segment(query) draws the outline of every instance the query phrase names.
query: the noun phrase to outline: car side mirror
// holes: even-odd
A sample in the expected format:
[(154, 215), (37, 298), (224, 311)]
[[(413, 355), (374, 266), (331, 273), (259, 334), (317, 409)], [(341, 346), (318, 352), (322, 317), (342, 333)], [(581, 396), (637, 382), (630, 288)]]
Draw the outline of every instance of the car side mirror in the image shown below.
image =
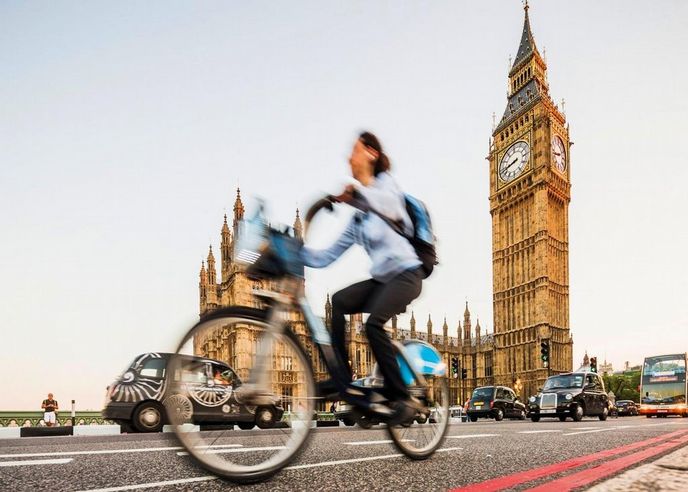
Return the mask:
[(542, 392), (543, 387), (538, 387), (537, 391), (540, 392)]

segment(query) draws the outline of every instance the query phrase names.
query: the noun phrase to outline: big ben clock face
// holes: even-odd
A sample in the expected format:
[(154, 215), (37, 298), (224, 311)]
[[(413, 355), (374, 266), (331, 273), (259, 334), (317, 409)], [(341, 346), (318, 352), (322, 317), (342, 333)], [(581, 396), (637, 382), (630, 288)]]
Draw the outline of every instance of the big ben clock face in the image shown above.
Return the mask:
[(559, 136), (555, 135), (552, 138), (551, 148), (552, 146), (552, 162), (555, 167), (561, 172), (565, 172), (566, 168), (566, 153), (562, 139)]
[(499, 165), (498, 173), (502, 181), (508, 182), (519, 176), (523, 171), (529, 159), (530, 153), (530, 148), (527, 142), (523, 141), (518, 141), (509, 148), (504, 155)]

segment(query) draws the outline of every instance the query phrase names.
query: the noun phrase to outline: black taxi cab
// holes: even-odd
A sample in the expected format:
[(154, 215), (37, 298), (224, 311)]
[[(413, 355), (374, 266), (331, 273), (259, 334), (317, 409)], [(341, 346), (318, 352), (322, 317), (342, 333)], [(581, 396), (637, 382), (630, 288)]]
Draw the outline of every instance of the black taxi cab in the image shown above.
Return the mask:
[(162, 353), (146, 353), (136, 357), (126, 370), (107, 389), (105, 403), (102, 414), (105, 419), (119, 423), (124, 431), (159, 432), (169, 420), (168, 416), (173, 415), (176, 423), (237, 425), (240, 429), (250, 429), (257, 425), (261, 428), (271, 428), (281, 419), (284, 412), (279, 397), (273, 395), (269, 404), (257, 407), (244, 405), (237, 399), (236, 390), (243, 382), (228, 365), (220, 361), (196, 356), (178, 355), (173, 370), (171, 361), (174, 354)]
[(505, 418), (514, 418), (524, 420), (526, 417), (526, 406), (519, 398), (511, 388), (503, 386), (485, 386), (476, 388), (473, 392), (471, 398), (468, 403), (467, 410), (468, 419), (474, 422), (481, 418), (493, 418), (497, 421), (501, 421)]
[(573, 372), (550, 376), (546, 381), (539, 394), (529, 397), (529, 416), (533, 422), (537, 422), (544, 417), (559, 418), (560, 421), (564, 421), (569, 417), (578, 422), (585, 416), (597, 416), (601, 420), (606, 420), (609, 413), (609, 399), (605, 390), (603, 380), (597, 373), (589, 372)]

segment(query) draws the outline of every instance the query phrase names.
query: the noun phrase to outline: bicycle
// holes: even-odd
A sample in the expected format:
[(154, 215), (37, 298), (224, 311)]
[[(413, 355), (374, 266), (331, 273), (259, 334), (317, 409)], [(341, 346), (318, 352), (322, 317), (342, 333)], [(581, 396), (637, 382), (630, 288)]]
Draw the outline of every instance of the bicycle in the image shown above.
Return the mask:
[[(168, 419), (186, 452), (202, 467), (223, 478), (240, 483), (260, 481), (273, 475), (288, 465), (304, 450), (310, 434), (316, 402), (323, 400), (315, 392), (312, 359), (305, 352), (297, 334), (311, 337), (329, 374), (341, 374), (345, 370), (331, 343), (330, 334), (319, 317), (314, 315), (302, 290), (304, 269), (298, 253), (303, 244), (290, 229), (280, 230), (269, 225), (264, 215), (264, 207), (262, 203), (254, 217), (241, 223), (234, 253), (235, 261), (245, 265), (247, 275), (271, 282), (271, 291), (253, 291), (258, 307), (234, 306), (218, 309), (207, 314), (186, 333), (176, 350), (177, 355), (189, 350), (189, 344), (212, 346), (220, 337), (227, 337), (227, 343), (236, 343), (232, 336), (248, 337), (254, 350), (234, 354), (233, 361), (224, 361), (234, 368), (239, 378), (231, 399), (221, 399), (223, 405), (244, 405), (256, 412), (256, 417), (265, 417), (262, 412), (273, 412), (280, 407), (283, 415), (270, 415), (276, 422), (275, 428), (257, 433), (248, 448), (235, 443), (241, 431), (232, 430), (233, 425), (214, 426), (212, 430), (190, 430), (184, 423), (190, 421), (189, 405), (167, 405)], [(417, 340), (407, 340), (402, 343), (393, 341), (403, 379), (409, 387), (409, 392), (425, 405), (415, 418), (420, 424), (405, 423), (397, 426), (386, 426), (394, 445), (405, 455), (416, 460), (427, 459), (443, 442), (449, 424), (447, 370), (440, 355), (430, 344)], [(354, 405), (359, 419), (363, 421), (374, 416), (384, 421), (380, 415), (381, 403), (380, 386), (350, 386), (340, 388), (340, 398)], [(322, 199), (306, 213), (304, 233), (307, 234), (311, 220), (323, 209), (332, 210), (332, 200)], [(184, 358), (180, 356), (170, 361), (181, 393), (184, 382)], [(302, 313), (306, 326), (298, 326), (288, 313), (296, 311)], [(213, 400), (213, 387), (210, 383), (206, 399)], [(352, 388), (362, 393), (357, 396), (351, 394)]]

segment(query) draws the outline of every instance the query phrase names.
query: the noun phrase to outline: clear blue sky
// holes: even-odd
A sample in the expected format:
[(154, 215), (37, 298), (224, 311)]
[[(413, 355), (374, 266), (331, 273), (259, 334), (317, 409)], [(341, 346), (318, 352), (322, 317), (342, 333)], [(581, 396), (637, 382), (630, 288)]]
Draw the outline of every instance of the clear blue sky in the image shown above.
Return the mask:
[[(100, 408), (106, 384), (139, 352), (171, 350), (178, 334), (198, 315), (198, 271), (211, 241), (217, 249), (223, 212), (231, 213), (237, 182), (250, 195), (268, 197), (275, 220), (291, 223), (297, 205), (304, 209), (319, 192), (337, 190), (347, 177), (346, 157), (358, 129), (377, 131), (392, 160), (397, 178), (407, 190), (425, 200), (433, 214), (440, 240), (441, 266), (413, 307), (422, 327), (430, 312), (438, 330), (445, 314), (454, 332), (467, 298), (482, 326), (492, 332), (492, 281), (487, 148), (494, 111), (500, 116), (506, 104), (508, 58), (517, 52), (524, 14), (520, 1), (438, 2), (358, 1), (336, 2), (5, 2), (0, 3), (0, 324), (0, 409), (36, 409), (49, 390), (63, 403), (75, 398), (81, 408)], [(536, 43), (547, 55), (551, 93), (556, 100), (565, 99), (572, 140), (572, 200), (570, 208), (570, 302), (575, 364), (586, 351), (620, 366), (627, 360), (637, 364), (645, 354), (688, 350), (688, 233), (686, 228), (688, 161), (682, 148), (687, 126), (688, 3), (677, 1), (532, 1), (530, 13)], [(313, 303), (321, 312), (325, 294), (366, 275), (365, 258), (353, 251), (328, 271), (311, 272), (307, 285)]]

